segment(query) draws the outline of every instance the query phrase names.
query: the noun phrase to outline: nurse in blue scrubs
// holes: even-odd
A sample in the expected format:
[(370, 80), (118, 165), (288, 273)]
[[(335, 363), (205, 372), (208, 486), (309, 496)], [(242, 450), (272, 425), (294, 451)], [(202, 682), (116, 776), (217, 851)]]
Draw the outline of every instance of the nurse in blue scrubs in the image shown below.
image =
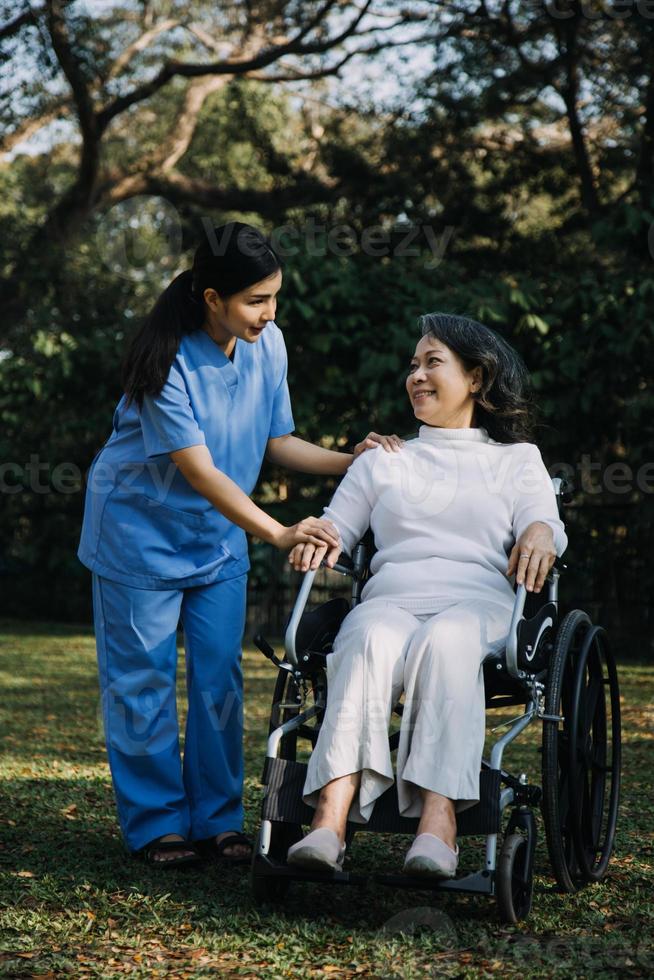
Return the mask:
[[(105, 736), (121, 828), (129, 850), (143, 854), (150, 863), (171, 866), (198, 860), (197, 841), (205, 842), (221, 859), (235, 863), (249, 860), (251, 844), (242, 834), (242, 702), (241, 643), (244, 627), (248, 557), (245, 531), (288, 551), (299, 542), (338, 544), (337, 530), (327, 520), (310, 517), (287, 528), (250, 501), (264, 457), (295, 470), (320, 474), (342, 475), (358, 453), (379, 443), (388, 451), (399, 449), (400, 439), (371, 433), (351, 454), (329, 451), (296, 438), (287, 383), (287, 356), (282, 334), (273, 320), (282, 277), (279, 259), (262, 235), (250, 226), (236, 222), (211, 230), (196, 252), (192, 268), (178, 276), (161, 296), (131, 346), (124, 368), (124, 394), (115, 411), (112, 434), (93, 462), (89, 474), (79, 558), (93, 573), (93, 602)], [(176, 701), (176, 631), (180, 619), (184, 630), (188, 707), (183, 765), (180, 756)]]

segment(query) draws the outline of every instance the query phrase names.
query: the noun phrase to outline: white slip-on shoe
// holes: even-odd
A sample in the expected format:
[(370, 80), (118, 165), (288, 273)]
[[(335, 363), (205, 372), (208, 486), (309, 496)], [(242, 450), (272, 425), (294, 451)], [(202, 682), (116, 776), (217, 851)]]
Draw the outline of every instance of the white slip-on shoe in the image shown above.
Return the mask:
[(320, 828), (310, 832), (300, 841), (290, 847), (287, 856), (287, 864), (310, 869), (341, 871), (343, 864), (346, 847), (342, 844), (337, 834), (328, 828)]
[(424, 832), (416, 837), (406, 856), (403, 871), (408, 874), (421, 874), (441, 878), (455, 878), (459, 854), (459, 845), (454, 851), (443, 841), (435, 835)]

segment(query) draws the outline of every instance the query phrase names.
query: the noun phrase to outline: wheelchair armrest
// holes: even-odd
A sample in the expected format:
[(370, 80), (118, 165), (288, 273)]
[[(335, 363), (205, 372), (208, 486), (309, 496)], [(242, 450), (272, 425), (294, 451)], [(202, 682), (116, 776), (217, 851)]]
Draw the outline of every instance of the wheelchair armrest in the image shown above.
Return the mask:
[[(523, 584), (515, 588), (515, 598), (511, 621), (505, 649), (507, 671), (512, 677), (519, 679), (522, 673), (518, 665), (519, 645), (518, 632), (525, 613), (525, 606), (529, 597), (536, 594), (527, 592), (526, 588)], [(549, 596), (546, 602), (554, 604), (555, 611), (558, 600), (558, 579), (562, 570), (566, 570), (567, 566), (558, 557), (548, 575), (546, 581), (549, 586)], [(528, 616), (533, 617), (533, 610)]]
[(527, 595), (526, 586), (523, 584), (516, 588), (514, 606), (506, 646), (506, 661), (508, 673), (513, 677), (517, 679), (521, 676), (518, 668), (518, 638), (517, 634), (518, 626), (522, 618)]

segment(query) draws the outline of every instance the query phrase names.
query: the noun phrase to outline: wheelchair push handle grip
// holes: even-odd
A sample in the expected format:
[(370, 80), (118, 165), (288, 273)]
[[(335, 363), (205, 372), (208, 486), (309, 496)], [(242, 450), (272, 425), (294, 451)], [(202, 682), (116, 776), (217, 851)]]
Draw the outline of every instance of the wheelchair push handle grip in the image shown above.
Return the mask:
[[(345, 552), (341, 552), (336, 562), (332, 567), (332, 570), (339, 572), (342, 574), (353, 574), (356, 569), (352, 560)], [(327, 567), (324, 560), (323, 560), (320, 567)]]
[(264, 655), (268, 659), (278, 667), (282, 667), (282, 663), (276, 655), (272, 647), (261, 633), (257, 633), (253, 638), (253, 642)]
[[(360, 580), (365, 573), (371, 554), (371, 549), (366, 544), (363, 539), (354, 547), (351, 558), (346, 552), (341, 552), (336, 563), (333, 567), (334, 571), (352, 576), (356, 580)], [(326, 567), (323, 560), (320, 567)]]

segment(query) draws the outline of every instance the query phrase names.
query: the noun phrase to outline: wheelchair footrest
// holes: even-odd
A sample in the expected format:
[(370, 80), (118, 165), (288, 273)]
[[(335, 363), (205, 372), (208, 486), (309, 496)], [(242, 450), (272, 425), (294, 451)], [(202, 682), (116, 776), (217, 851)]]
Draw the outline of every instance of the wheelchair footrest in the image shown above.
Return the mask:
[[(306, 764), (284, 759), (267, 759), (264, 776), (266, 787), (262, 810), (262, 818), (274, 821), (304, 825), (311, 824), (315, 811), (303, 802), (302, 794), (307, 768)], [(484, 835), (498, 833), (501, 828), (500, 797), (500, 770), (484, 769), (480, 773), (480, 802), (457, 815), (457, 836), (472, 835)], [(369, 823), (350, 823), (351, 829), (358, 831), (416, 834), (419, 819), (400, 816), (396, 788), (394, 784), (378, 798)]]
[(486, 894), (491, 895), (495, 894), (494, 877), (490, 871), (477, 871), (457, 878), (449, 879), (432, 878), (427, 875), (409, 875), (376, 873), (371, 876), (371, 882), (394, 888), (402, 888), (414, 890), (428, 890), (464, 892), (475, 894)]
[(346, 871), (325, 871), (305, 869), (280, 863), (262, 855), (257, 855), (255, 862), (255, 873), (261, 877), (285, 878), (292, 880), (339, 884), (366, 885), (368, 881), (368, 875)]

